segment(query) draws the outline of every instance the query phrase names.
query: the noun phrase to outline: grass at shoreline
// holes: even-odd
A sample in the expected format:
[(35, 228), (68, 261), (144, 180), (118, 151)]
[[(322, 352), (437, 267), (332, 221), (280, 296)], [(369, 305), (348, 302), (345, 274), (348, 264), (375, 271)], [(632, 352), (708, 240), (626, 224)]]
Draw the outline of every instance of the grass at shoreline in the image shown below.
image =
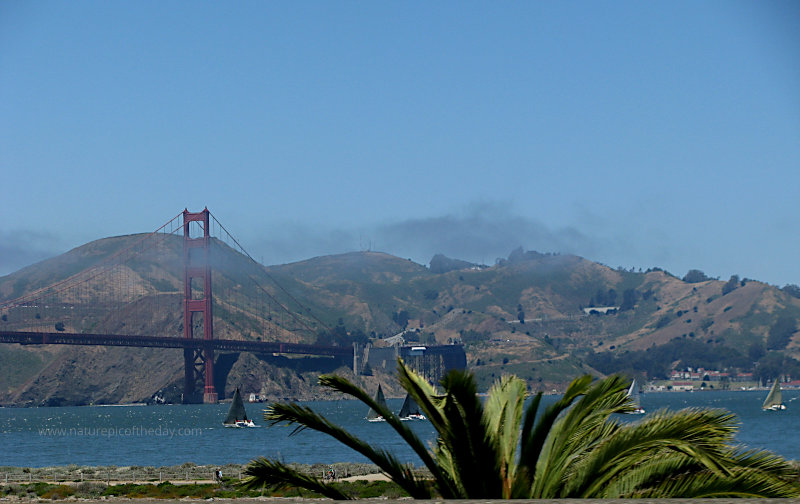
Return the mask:
[[(144, 482), (153, 481), (157, 482), (169, 480), (182, 481), (198, 481), (213, 480), (214, 471), (221, 470), (226, 477), (239, 478), (246, 464), (200, 465), (188, 462), (180, 465), (168, 466), (84, 466), (76, 465), (41, 467), (28, 467), (0, 466), (0, 484), (7, 482), (34, 482), (38, 481), (57, 482), (74, 482), (93, 481), (106, 482), (121, 481)], [(373, 464), (340, 462), (331, 464), (290, 464), (305, 474), (321, 476), (332, 467), (340, 477), (365, 475), (379, 473), (379, 468)]]
[[(268, 488), (261, 490), (242, 490), (235, 485), (237, 480), (227, 480), (221, 484), (197, 483), (178, 485), (169, 482), (136, 484), (132, 483), (110, 485), (94, 482), (85, 482), (72, 485), (42, 482), (21, 484), (0, 485), (0, 498), (14, 497), (22, 499), (46, 499), (59, 500), (71, 498), (80, 499), (135, 498), (164, 499), (192, 499), (278, 497), (323, 498), (320, 494), (294, 487), (279, 490)], [(393, 482), (383, 481), (349, 481), (332, 483), (341, 491), (361, 499), (372, 498), (384, 498), (391, 499), (409, 496)]]
[[(238, 488), (239, 476), (245, 465), (238, 464), (216, 465), (198, 465), (188, 463), (178, 466), (150, 467), (129, 466), (125, 467), (108, 466), (96, 467), (75, 465), (40, 468), (0, 467), (0, 497), (14, 497), (24, 499), (102, 499), (111, 497), (169, 499), (191, 498), (196, 499), (222, 498), (283, 497), (321, 498), (321, 495), (300, 488), (254, 490), (246, 491)], [(340, 481), (332, 483), (342, 491), (358, 498), (400, 498), (408, 495), (398, 486), (390, 481)], [(338, 463), (332, 464), (296, 465), (297, 470), (320, 477), (332, 466), (338, 477), (364, 476), (381, 472), (376, 466), (368, 464)], [(223, 482), (213, 482), (213, 472), (219, 469), (223, 471)], [(178, 478), (165, 478), (174, 475)]]

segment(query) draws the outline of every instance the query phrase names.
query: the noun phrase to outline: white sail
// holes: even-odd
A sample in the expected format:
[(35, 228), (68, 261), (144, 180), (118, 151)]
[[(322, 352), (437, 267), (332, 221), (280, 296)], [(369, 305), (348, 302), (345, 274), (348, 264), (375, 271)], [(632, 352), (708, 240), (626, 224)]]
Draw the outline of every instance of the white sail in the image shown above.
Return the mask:
[(780, 386), (780, 380), (776, 378), (776, 379), (762, 406), (762, 409), (774, 411), (781, 410), (785, 409), (785, 405), (783, 405), (782, 400), (782, 394)]
[(641, 406), (639, 388), (635, 378), (633, 380), (628, 390), (627, 395), (630, 397), (634, 407), (634, 410), (628, 413), (635, 414), (644, 414), (645, 410)]

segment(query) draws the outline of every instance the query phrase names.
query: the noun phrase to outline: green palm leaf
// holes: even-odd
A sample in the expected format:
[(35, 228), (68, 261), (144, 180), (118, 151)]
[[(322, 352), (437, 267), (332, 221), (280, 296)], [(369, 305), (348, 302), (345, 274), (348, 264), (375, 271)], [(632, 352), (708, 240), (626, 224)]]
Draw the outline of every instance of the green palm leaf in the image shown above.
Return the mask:
[(581, 397), (593, 391), (590, 376), (586, 375), (573, 381), (561, 399), (546, 409), (541, 419), (536, 424), (531, 434), (531, 439), (521, 441), (531, 446), (524, 453), (527, 458), (519, 461), (526, 469), (522, 474), (526, 476), (525, 486), (528, 492), (522, 493), (523, 484), (519, 484), (516, 493), (519, 497), (523, 495), (529, 498), (546, 498), (550, 495), (556, 495), (563, 482), (565, 468), (565, 459), (576, 454), (567, 450), (569, 439), (575, 439), (574, 433), (570, 431), (571, 424), (566, 422), (566, 415), (572, 415), (571, 419), (580, 418), (583, 410), (590, 407), (591, 401)]
[(609, 480), (607, 486), (600, 488), (596, 488), (594, 492), (585, 491), (582, 495), (591, 496), (585, 498), (630, 498), (637, 497), (644, 491), (668, 479), (673, 478), (680, 474), (686, 474), (703, 471), (702, 467), (690, 458), (678, 453), (664, 453), (657, 456), (642, 457), (635, 461), (630, 461), (629, 470), (618, 473), (615, 478)]
[(250, 462), (244, 470), (245, 477), (239, 485), (245, 489), (258, 489), (268, 485), (274, 485), (285, 488), (291, 486), (301, 487), (321, 494), (335, 500), (343, 500), (352, 499), (352, 497), (340, 491), (334, 487), (326, 484), (310, 476), (298, 472), (282, 463), (268, 460), (263, 457)]
[[(445, 401), (445, 396), (441, 395), (423, 378), (406, 367), (402, 359), (398, 359), (398, 378), (401, 385), (418, 405), (437, 432), (447, 428), (447, 422), (442, 407)], [(453, 478), (453, 464), (447, 453), (446, 449), (435, 449), (436, 462), (432, 459), (428, 453), (420, 457), (431, 472), (437, 489), (443, 498), (456, 498), (463, 494)], [(436, 446), (441, 446), (441, 442), (437, 439)]]
[(707, 471), (720, 476), (730, 475), (728, 451), (724, 443), (729, 437), (733, 419), (732, 415), (718, 410), (684, 410), (673, 414), (661, 411), (639, 423), (620, 427), (614, 432), (604, 437), (592, 447), (588, 455), (580, 461), (581, 468), (573, 472), (565, 489), (569, 495), (585, 497), (597, 495), (618, 476), (630, 471), (646, 461), (672, 453), (676, 453), (688, 458)]
[[(324, 375), (320, 377), (320, 384), (356, 398), (383, 416), (386, 421), (404, 440), (420, 458), (436, 479), (443, 477), (444, 475), (421, 440), (393, 413), (383, 406), (375, 402), (371, 396), (361, 389), (345, 379), (334, 375)], [(408, 483), (412, 486), (424, 488), (429, 495), (429, 490), (425, 484), (415, 480)], [(405, 478), (414, 477), (408, 469), (404, 469)], [(376, 462), (377, 465), (392, 475), (388, 470)], [(455, 495), (450, 492), (445, 491), (443, 495)], [(415, 495), (403, 485), (402, 486), (413, 496)]]
[(502, 492), (503, 498), (510, 498), (512, 483), (514, 479), (516, 470), (516, 452), (525, 396), (526, 386), (524, 381), (516, 377), (505, 375), (490, 390), (483, 412), (485, 423), (496, 450), (499, 464), (500, 477), (503, 485)]
[[(425, 482), (418, 480), (414, 475), (411, 467), (400, 463), (395, 456), (381, 449), (375, 449), (367, 443), (319, 415), (309, 408), (293, 404), (275, 404), (270, 407), (264, 417), (274, 425), (280, 423), (297, 424), (292, 434), (296, 434), (304, 429), (309, 428), (328, 435), (368, 458), (385, 472), (399, 485), (413, 497), (418, 498), (430, 498), (430, 491)], [(372, 407), (386, 418), (393, 416), (390, 411), (368, 399)]]
[(499, 475), (499, 466), (498, 455), (493, 441), (487, 431), (482, 404), (477, 394), (477, 388), (473, 378), (467, 373), (452, 370), (441, 382), (446, 393), (440, 407), (445, 421), (441, 426), (434, 425), (438, 435), (438, 442), (435, 450), (440, 461), (449, 469), (451, 479), (456, 483), (460, 498), (490, 498), (501, 494), (502, 480)]
[[(576, 378), (561, 398), (540, 413), (542, 395), (538, 393), (524, 409), (525, 383), (516, 377), (503, 377), (491, 388), (484, 404), (478, 396), (474, 376), (464, 371), (451, 371), (442, 381), (441, 393), (398, 360), (399, 383), (418, 404), (438, 434), (430, 449), (385, 406), (377, 404), (368, 393), (341, 377), (322, 376), (319, 383), (357, 399), (380, 414), (421, 459), (432, 475), (432, 483), (416, 478), (410, 466), (401, 464), (393, 454), (373, 447), (308, 408), (293, 404), (275, 404), (264, 417), (275, 424), (295, 425), (293, 434), (308, 428), (327, 434), (365, 456), (415, 498), (551, 498), (800, 497), (800, 473), (796, 466), (769, 452), (748, 450), (732, 445), (736, 428), (734, 416), (722, 410), (690, 409), (675, 412), (659, 411), (636, 423), (622, 423), (616, 415), (634, 410), (627, 392), (628, 381), (617, 375), (593, 382), (589, 375)], [(335, 499), (350, 498), (337, 489), (279, 463), (260, 458), (247, 466), (244, 485), (253, 488), (266, 484), (289, 484), (309, 489)]]
[(680, 474), (671, 478), (667, 478), (650, 488), (638, 493), (635, 497), (650, 498), (662, 498), (677, 495), (686, 498), (746, 497), (795, 498), (800, 496), (796, 480), (792, 481), (774, 477), (759, 471), (737, 469), (731, 476), (721, 477), (715, 474), (703, 472), (694, 472), (686, 474)]

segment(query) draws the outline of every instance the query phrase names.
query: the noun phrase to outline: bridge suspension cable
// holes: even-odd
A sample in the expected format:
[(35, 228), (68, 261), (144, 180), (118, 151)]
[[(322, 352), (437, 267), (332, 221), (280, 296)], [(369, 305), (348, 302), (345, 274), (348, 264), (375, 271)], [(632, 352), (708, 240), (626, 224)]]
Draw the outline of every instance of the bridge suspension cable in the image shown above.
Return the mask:
[[(11, 298), (0, 302), (0, 343), (183, 348), (185, 375), (184, 400), (195, 401), (198, 381), (203, 383), (203, 402), (217, 402), (214, 368), (214, 351), (269, 353), (295, 353), (343, 357), (354, 354), (350, 347), (316, 345), (315, 328), (331, 329), (245, 250), (237, 239), (207, 210), (197, 213), (185, 210), (151, 233), (101, 239), (73, 250), (26, 274), (19, 275), (16, 283), (0, 284), (0, 294)], [(202, 233), (195, 237), (198, 226)]]
[[(313, 314), (310, 309), (298, 300), (275, 279), (264, 266), (256, 261), (244, 248), (240, 243), (219, 221), (212, 213), (210, 213), (212, 220), (220, 229), (236, 246), (241, 254), (247, 257), (251, 263), (260, 266), (263, 274), (282, 292), (293, 302), (325, 329), (330, 330), (330, 326)], [(312, 333), (314, 329), (301, 319), (285, 306), (262, 286), (256, 279), (251, 277), (257, 288), (282, 308), (290, 316), (298, 323), (302, 325)]]
[[(63, 266), (75, 268), (86, 262), (86, 256), (99, 256), (100, 260), (66, 277), (5, 300), (0, 300), (0, 312), (8, 330), (26, 330), (47, 331), (58, 325), (58, 331), (78, 333), (92, 332), (104, 326), (126, 334), (145, 334), (151, 324), (136, 320), (136, 316), (157, 319), (170, 326), (177, 336), (181, 333), (179, 316), (181, 300), (177, 297), (180, 290), (180, 236), (184, 231), (181, 212), (153, 232), (140, 236), (101, 239), (69, 252), (59, 259)], [(229, 318), (235, 326), (220, 327), (224, 338), (282, 340), (293, 334), (295, 342), (305, 341), (313, 343), (318, 329), (330, 330), (330, 326), (294, 295), (251, 255), (224, 225), (209, 211), (212, 243), (217, 252), (213, 259), (212, 274), (217, 278), (213, 301), (222, 311), (219, 315)], [(242, 255), (238, 259), (224, 250), (224, 245)], [(116, 251), (113, 244), (126, 239), (130, 241)], [(70, 323), (68, 314), (81, 315)], [(241, 286), (245, 276), (250, 286)], [(243, 269), (243, 258), (251, 264)], [(147, 309), (159, 315), (145, 315)]]
[(101, 262), (72, 275), (64, 279), (34, 290), (19, 297), (0, 302), (0, 309), (11, 308), (36, 301), (47, 295), (57, 294), (72, 289), (77, 285), (91, 281), (119, 264), (123, 258), (129, 257), (136, 248), (162, 233), (166, 233), (166, 229), (171, 229), (167, 234), (173, 235), (182, 228), (172, 228), (173, 224), (180, 219), (182, 214), (178, 214), (156, 230), (143, 236), (131, 244), (107, 257)]

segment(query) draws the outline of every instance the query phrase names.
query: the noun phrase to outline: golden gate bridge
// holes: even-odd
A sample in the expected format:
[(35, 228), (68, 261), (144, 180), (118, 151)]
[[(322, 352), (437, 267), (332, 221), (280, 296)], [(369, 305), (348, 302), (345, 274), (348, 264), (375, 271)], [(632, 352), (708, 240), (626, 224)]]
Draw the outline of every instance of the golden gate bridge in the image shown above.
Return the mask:
[[(183, 211), (152, 233), (100, 240), (64, 255), (56, 261), (58, 269), (33, 274), (35, 285), (13, 286), (11, 292), (0, 292), (0, 297), (10, 299), (0, 303), (0, 342), (27, 345), (88, 345), (184, 349), (183, 402), (201, 402), (216, 403), (220, 396), (214, 385), (214, 356), (217, 351), (314, 355), (353, 358), (354, 348), (347, 346), (328, 346), (305, 343), (320, 329), (329, 329), (326, 324), (314, 316), (309, 308), (272, 277), (265, 267), (256, 262), (206, 208), (200, 212)], [(215, 319), (222, 322), (215, 331)]]

